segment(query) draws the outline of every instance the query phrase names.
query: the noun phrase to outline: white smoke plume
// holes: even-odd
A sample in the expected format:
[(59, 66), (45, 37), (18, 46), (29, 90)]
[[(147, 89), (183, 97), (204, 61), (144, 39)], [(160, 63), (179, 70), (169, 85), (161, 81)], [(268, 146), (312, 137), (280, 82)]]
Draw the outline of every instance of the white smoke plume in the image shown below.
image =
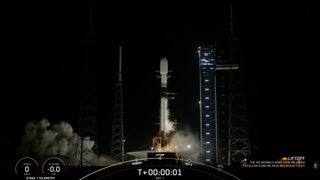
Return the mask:
[(167, 135), (168, 134), (172, 132), (175, 131), (175, 124), (174, 122), (170, 120), (170, 116), (169, 103), (168, 98), (164, 97), (161, 98), (161, 104), (162, 102), (161, 107), (162, 105), (161, 110), (161, 115), (164, 116), (164, 131)]
[[(167, 98), (163, 97), (161, 100), (161, 116), (164, 116), (164, 133), (168, 136), (170, 140), (168, 144), (164, 147), (161, 148), (161, 151), (172, 152), (176, 152), (178, 153), (185, 158), (195, 160), (193, 161), (198, 161), (200, 157), (200, 145), (198, 136), (195, 135), (189, 128), (185, 128), (182, 130), (176, 130), (176, 124), (175, 122), (171, 120), (170, 114), (169, 103)], [(156, 149), (157, 152), (160, 149)]]
[(166, 121), (165, 122), (165, 131), (166, 129), (165, 133), (168, 133), (166, 134), (173, 132), (175, 129), (175, 123), (172, 121), (168, 120)]
[(199, 161), (200, 155), (200, 145), (198, 136), (194, 134), (191, 130), (187, 129), (183, 130), (180, 130), (173, 133), (168, 136), (170, 140), (168, 144), (160, 149), (155, 150), (157, 151), (168, 152), (176, 152), (178, 156), (180, 156), (186, 159), (190, 159), (194, 161)]
[[(194, 161), (199, 161), (200, 159), (200, 150), (201, 150), (200, 146), (199, 137), (195, 134), (193, 133), (191, 129), (186, 127), (179, 130), (176, 130), (176, 124), (174, 121), (170, 120), (168, 115), (168, 118), (166, 122), (165, 120), (166, 131), (167, 129), (166, 134), (170, 139), (169, 143), (164, 147), (161, 148), (161, 151), (168, 152), (175, 152), (181, 156), (186, 159), (190, 159)], [(169, 116), (169, 109), (165, 109), (168, 113)]]
[(176, 152), (186, 159), (190, 159), (194, 161), (199, 161), (200, 155), (200, 148), (199, 137), (193, 133), (190, 129), (186, 128), (185, 130), (180, 130), (175, 132), (173, 138), (174, 147)]
[[(39, 157), (43, 157), (56, 156), (60, 157), (64, 160), (67, 165), (73, 166), (80, 162), (80, 144), (81, 137), (74, 133), (73, 129), (69, 123), (62, 121), (58, 124), (54, 124), (53, 126), (50, 126), (50, 122), (46, 119), (42, 119), (41, 121), (32, 121), (28, 123), (25, 127), (25, 131), (21, 141), (21, 145), (19, 151), (24, 154), (34, 155)], [(99, 156), (93, 152), (92, 148), (95, 142), (91, 140), (88, 136), (83, 139), (83, 158), (86, 161), (87, 165), (98, 166), (104, 166), (112, 164), (117, 162), (106, 156)]]

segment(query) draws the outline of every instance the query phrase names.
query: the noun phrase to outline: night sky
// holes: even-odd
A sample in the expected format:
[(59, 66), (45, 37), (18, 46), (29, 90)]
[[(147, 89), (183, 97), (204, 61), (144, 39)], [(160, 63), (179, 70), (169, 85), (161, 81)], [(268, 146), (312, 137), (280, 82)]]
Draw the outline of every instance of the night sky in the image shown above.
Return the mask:
[[(79, 114), (79, 105), (81, 89), (82, 65), (85, 59), (89, 60), (92, 86), (98, 99), (99, 145), (109, 154), (115, 83), (119, 45), (123, 45), (124, 120), (127, 151), (143, 150), (150, 147), (152, 138), (157, 132), (157, 127), (154, 123), (158, 122), (160, 83), (156, 72), (159, 68), (159, 61), (162, 56), (167, 56), (171, 73), (168, 86), (169, 91), (178, 93), (175, 100), (170, 102), (172, 116), (184, 127), (189, 127), (194, 133), (198, 133), (198, 82), (196, 49), (199, 44), (206, 43), (224, 46), (228, 38), (229, 5), (190, 4), (186, 5), (93, 5), (93, 24), (90, 29), (89, 5), (0, 5), (1, 83), (1, 101), (2, 113), (0, 146), (3, 152), (14, 152), (19, 143), (25, 125), (28, 121), (48, 118), (50, 122), (57, 123), (62, 120), (70, 123), (76, 130)], [(317, 100), (315, 87), (317, 83), (315, 64), (317, 60), (313, 54), (314, 39), (311, 5), (266, 5), (236, 4), (234, 8), (235, 30), (241, 41), (242, 60), (240, 64), (244, 77), (248, 107), (248, 117), (251, 142), (254, 155), (258, 158), (274, 158), (284, 155), (301, 155), (315, 157), (316, 149), (310, 141), (318, 140), (316, 121), (319, 119), (315, 116)], [(88, 39), (93, 40), (90, 46)]]

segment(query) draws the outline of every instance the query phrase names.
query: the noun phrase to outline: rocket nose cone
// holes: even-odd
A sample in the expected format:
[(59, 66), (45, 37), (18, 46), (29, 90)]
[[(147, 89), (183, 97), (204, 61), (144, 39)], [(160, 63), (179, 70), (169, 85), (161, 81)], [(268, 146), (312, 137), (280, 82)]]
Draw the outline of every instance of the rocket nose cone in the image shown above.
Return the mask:
[(168, 61), (166, 57), (162, 57), (164, 58), (161, 58), (160, 63), (160, 73), (168, 73)]

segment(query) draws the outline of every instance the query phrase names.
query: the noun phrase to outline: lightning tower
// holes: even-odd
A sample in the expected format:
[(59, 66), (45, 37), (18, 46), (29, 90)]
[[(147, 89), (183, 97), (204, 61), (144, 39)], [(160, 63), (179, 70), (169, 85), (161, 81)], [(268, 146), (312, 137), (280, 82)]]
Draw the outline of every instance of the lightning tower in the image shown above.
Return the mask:
[(86, 159), (87, 155), (90, 150), (84, 146), (91, 142), (95, 142), (91, 150), (98, 155), (99, 154), (98, 149), (98, 144), (97, 121), (97, 104), (96, 93), (95, 74), (92, 70), (92, 64), (89, 63), (89, 59), (94, 48), (93, 32), (92, 28), (93, 8), (91, 4), (90, 8), (90, 12), (89, 29), (88, 38), (84, 42), (84, 54), (85, 52), (84, 59), (82, 65), (82, 79), (80, 101), (80, 111), (78, 132), (79, 138), (77, 138), (76, 159), (76, 166), (93, 166), (91, 160)]
[[(247, 126), (248, 126), (247, 121), (247, 116), (245, 100), (243, 93), (243, 84), (241, 78), (241, 73), (230, 73), (229, 88), (230, 93), (229, 98), (229, 112), (228, 147), (227, 146), (228, 152), (228, 160), (227, 164), (229, 165), (233, 162), (237, 162), (246, 163), (247, 159), (250, 154), (250, 147), (249, 134)], [(234, 30), (233, 19), (233, 8), (230, 4), (230, 22), (229, 45), (229, 52), (228, 54), (230, 59), (234, 61), (238, 60), (239, 56), (239, 47), (236, 46), (239, 45), (239, 38), (235, 36)]]
[(116, 159), (124, 161), (124, 145), (125, 139), (124, 141), (123, 122), (123, 98), (122, 77), (122, 48), (120, 45), (119, 50), (119, 69), (118, 76), (116, 82), (115, 96), (114, 111), (114, 117), (112, 127), (111, 156)]

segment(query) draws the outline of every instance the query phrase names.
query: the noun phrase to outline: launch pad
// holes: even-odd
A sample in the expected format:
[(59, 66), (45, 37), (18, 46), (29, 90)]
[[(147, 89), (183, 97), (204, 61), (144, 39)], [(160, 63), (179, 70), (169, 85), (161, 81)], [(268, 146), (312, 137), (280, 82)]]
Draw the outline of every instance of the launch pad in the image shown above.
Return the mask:
[(177, 158), (177, 156), (175, 152), (150, 152), (148, 153), (147, 154), (147, 158), (151, 158), (166, 159), (173, 159)]

